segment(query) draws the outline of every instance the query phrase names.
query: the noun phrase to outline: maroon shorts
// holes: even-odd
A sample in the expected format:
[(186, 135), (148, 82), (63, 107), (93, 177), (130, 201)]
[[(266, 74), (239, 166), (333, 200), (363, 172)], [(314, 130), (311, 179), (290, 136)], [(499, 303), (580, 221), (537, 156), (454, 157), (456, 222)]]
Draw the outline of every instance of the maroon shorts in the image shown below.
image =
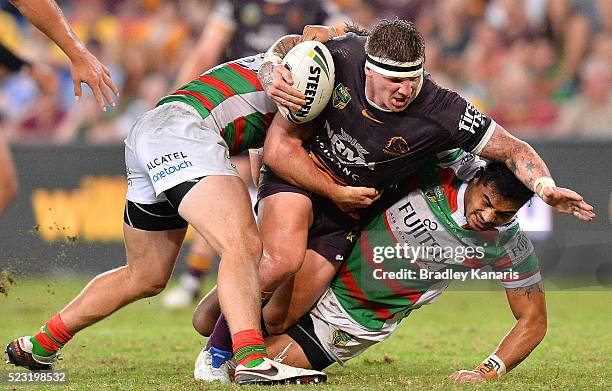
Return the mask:
[(347, 259), (358, 238), (362, 223), (338, 209), (334, 203), (327, 199), (292, 185), (288, 183), (276, 175), (269, 169), (262, 170), (258, 192), (258, 202), (264, 198), (277, 193), (284, 192), (298, 193), (306, 196), (311, 199), (313, 207), (313, 225), (309, 228), (307, 248), (313, 250), (327, 259), (341, 262)]

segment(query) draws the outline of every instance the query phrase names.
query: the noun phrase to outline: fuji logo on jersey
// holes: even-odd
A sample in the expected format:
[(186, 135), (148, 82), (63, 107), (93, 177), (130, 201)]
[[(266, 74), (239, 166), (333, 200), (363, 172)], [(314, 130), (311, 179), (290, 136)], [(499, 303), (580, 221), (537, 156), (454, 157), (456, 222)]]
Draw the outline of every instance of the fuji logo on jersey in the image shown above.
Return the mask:
[(408, 153), (410, 149), (406, 140), (401, 136), (395, 136), (391, 138), (383, 149), (383, 152), (389, 155), (394, 156), (399, 156)]
[(155, 158), (146, 164), (149, 171), (155, 168), (164, 164), (169, 163), (175, 160), (184, 159), (188, 157), (183, 151), (176, 152), (167, 154)]
[(512, 257), (516, 261), (521, 261), (533, 252), (534, 248), (532, 242), (529, 240), (524, 231), (519, 231), (519, 233), (508, 243), (505, 246), (508, 252)]
[(474, 107), (468, 103), (465, 111), (460, 120), (459, 125), (459, 130), (467, 131), (473, 134), (481, 130), (484, 125), (485, 117)]

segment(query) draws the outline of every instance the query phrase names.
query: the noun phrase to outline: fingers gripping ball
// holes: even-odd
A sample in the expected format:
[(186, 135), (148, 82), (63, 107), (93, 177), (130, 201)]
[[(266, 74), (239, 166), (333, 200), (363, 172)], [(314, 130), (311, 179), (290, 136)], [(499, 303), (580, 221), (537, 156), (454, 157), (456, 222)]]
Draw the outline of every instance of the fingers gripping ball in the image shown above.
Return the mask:
[(305, 95), (306, 105), (302, 107), (300, 111), (279, 106), (279, 110), (287, 120), (296, 123), (304, 123), (312, 120), (322, 112), (330, 98), (333, 90), (335, 68), (331, 54), (324, 44), (316, 41), (306, 41), (297, 45), (287, 53), (282, 63), (285, 67), (291, 71), (294, 83), (293, 87), (301, 92)]

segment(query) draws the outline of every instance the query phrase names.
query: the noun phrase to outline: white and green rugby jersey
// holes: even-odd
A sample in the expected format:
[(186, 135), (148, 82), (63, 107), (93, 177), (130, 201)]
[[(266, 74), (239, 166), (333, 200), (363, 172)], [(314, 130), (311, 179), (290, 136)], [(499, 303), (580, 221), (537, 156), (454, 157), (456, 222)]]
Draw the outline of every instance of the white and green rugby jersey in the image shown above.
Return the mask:
[(219, 132), (228, 145), (231, 155), (235, 155), (247, 149), (260, 147), (263, 143), (266, 132), (277, 110), (277, 106), (267, 98), (257, 77), (257, 71), (263, 60), (263, 53), (254, 56), (243, 58), (214, 67), (169, 95), (161, 99), (157, 105), (177, 101), (188, 104), (195, 108), (203, 119), (206, 126)]
[[(404, 197), (375, 218), (362, 233), (358, 242), (331, 285), (332, 291), (349, 316), (360, 325), (369, 329), (378, 330), (393, 327), (412, 310), (432, 302), (449, 285), (449, 278), (459, 278), (458, 274), (448, 275), (452, 272), (466, 272), (468, 278), (498, 277), (507, 289), (531, 285), (541, 280), (538, 264), (532, 243), (520, 228), (516, 218), (494, 231), (478, 232), (465, 229), (464, 197), (467, 181), (483, 163), (477, 158), (462, 151), (456, 151), (441, 157), (438, 161), (439, 169), (433, 163), (421, 170), (417, 178), (419, 188), (411, 191)], [(494, 273), (485, 274), (478, 270), (489, 265)]]

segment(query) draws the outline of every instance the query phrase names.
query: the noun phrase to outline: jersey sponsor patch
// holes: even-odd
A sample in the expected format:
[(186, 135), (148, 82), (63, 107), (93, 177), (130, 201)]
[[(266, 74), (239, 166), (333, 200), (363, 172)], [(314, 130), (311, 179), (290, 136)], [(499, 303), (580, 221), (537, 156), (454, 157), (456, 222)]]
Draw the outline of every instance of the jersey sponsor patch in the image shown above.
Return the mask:
[(351, 99), (351, 96), (349, 92), (349, 88), (345, 86), (340, 82), (333, 90), (332, 98), (332, 102), (333, 106), (340, 110), (344, 109)]
[(485, 124), (485, 116), (479, 112), (476, 108), (469, 103), (468, 102), (465, 111), (461, 117), (459, 124), (459, 130), (468, 132), (474, 134), (480, 134), (484, 128)]
[(511, 259), (513, 265), (517, 265), (527, 258), (534, 250), (533, 244), (524, 231), (520, 230), (504, 245), (507, 252), (507, 254)]

